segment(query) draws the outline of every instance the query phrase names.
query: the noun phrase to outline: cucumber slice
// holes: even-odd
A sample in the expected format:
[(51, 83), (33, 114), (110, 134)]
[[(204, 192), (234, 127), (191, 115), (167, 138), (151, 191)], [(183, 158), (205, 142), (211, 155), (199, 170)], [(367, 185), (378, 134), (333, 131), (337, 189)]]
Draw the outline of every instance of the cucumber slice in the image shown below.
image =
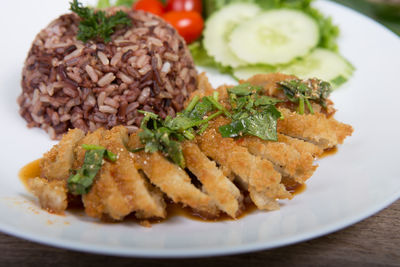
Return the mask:
[(209, 55), (214, 57), (215, 61), (220, 63), (225, 66), (236, 67), (242, 65), (247, 65), (247, 63), (241, 60), (234, 54), (233, 54), (228, 45), (228, 38), (234, 28), (242, 21), (252, 18), (261, 10), (257, 5), (248, 3), (236, 3), (227, 6), (212, 15), (206, 22), (205, 29), (203, 33), (204, 38), (203, 43)]
[(345, 59), (341, 56), (327, 49), (317, 48), (311, 52), (311, 53), (304, 57), (294, 61), (293, 63), (281, 68), (279, 71), (283, 73), (296, 75), (300, 78), (304, 79), (313, 78), (318, 78), (330, 82), (332, 86), (336, 88), (345, 82), (350, 78), (354, 71), (354, 67)]
[(261, 65), (249, 65), (251, 66), (246, 66), (240, 67), (233, 69), (233, 76), (238, 80), (246, 80), (253, 76), (257, 74), (263, 74), (276, 72), (279, 70), (275, 67), (266, 65), (265, 66)]
[(287, 63), (298, 57), (304, 56), (313, 48), (318, 44), (320, 37), (318, 24), (314, 19), (302, 12), (294, 10), (284, 9), (274, 9), (260, 14), (252, 19), (244, 22), (237, 26), (233, 31), (230, 36), (229, 46), (236, 55), (242, 60), (254, 64), (266, 64), (271, 65)]

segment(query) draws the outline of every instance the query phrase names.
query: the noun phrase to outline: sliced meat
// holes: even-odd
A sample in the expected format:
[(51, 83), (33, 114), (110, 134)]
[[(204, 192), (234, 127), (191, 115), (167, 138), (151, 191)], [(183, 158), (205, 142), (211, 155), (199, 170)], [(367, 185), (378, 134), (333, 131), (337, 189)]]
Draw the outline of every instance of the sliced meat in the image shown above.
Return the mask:
[(79, 129), (68, 130), (68, 133), (64, 135), (59, 143), (54, 146), (49, 152), (45, 153), (40, 163), (41, 173), (41, 177), (46, 178), (49, 180), (62, 180), (66, 181), (70, 175), (70, 171), (73, 165), (74, 161), (74, 150), (77, 144), (85, 135), (83, 131)]
[(318, 166), (313, 165), (314, 159), (311, 155), (299, 153), (296, 149), (291, 146), (281, 142), (265, 141), (259, 138), (252, 136), (247, 136), (238, 140), (237, 144), (238, 144), (247, 148), (251, 154), (258, 156), (273, 163), (276, 170), (280, 172), (282, 176), (288, 176), (297, 182), (302, 183), (310, 177)]
[(61, 214), (65, 211), (68, 205), (67, 198), (67, 193), (66, 182), (61, 180), (54, 180), (50, 181), (45, 178), (36, 177), (28, 180), (27, 183), (29, 189), (34, 195), (38, 197), (40, 205), (42, 208), (50, 212)]
[(295, 138), (293, 138), (289, 136), (281, 134), (278, 133), (278, 142), (282, 142), (287, 144), (291, 146), (297, 150), (297, 151), (303, 155), (310, 155), (315, 158), (321, 156), (323, 152), (323, 150), (317, 146), (309, 142), (307, 142), (303, 140)]
[[(166, 159), (161, 153), (157, 152), (153, 153), (137, 152), (138, 153), (133, 153), (135, 161), (143, 171), (152, 183), (158, 187), (163, 192), (176, 203), (182, 203), (183, 205), (188, 206), (206, 216), (214, 217), (218, 215), (219, 211), (217, 208), (216, 203), (211, 197), (204, 193), (193, 185), (189, 176), (180, 167)], [(140, 140), (136, 134), (132, 134), (129, 143), (129, 147), (134, 148), (141, 146)]]
[(135, 164), (130, 152), (124, 147), (128, 140), (128, 135), (125, 127), (119, 126), (108, 131), (93, 133), (96, 136), (87, 136), (91, 144), (96, 144), (101, 145), (117, 155), (117, 159), (115, 163), (104, 161), (103, 165), (89, 193), (83, 196), (83, 201), (87, 214), (91, 216), (100, 218), (108, 216), (115, 220), (121, 220), (127, 215), (134, 211), (137, 218), (165, 218), (166, 214), (165, 205), (162, 194), (144, 179), (135, 168)]
[(208, 194), (216, 201), (218, 208), (225, 212), (234, 219), (238, 214), (242, 197), (239, 190), (223, 173), (216, 165), (214, 161), (209, 160), (201, 151), (199, 147), (194, 142), (184, 142), (182, 145), (182, 149), (187, 167), (198, 179), (202, 183), (204, 191)]
[(72, 169), (76, 170), (80, 168), (83, 164), (86, 151), (82, 146), (83, 144), (92, 145), (101, 145), (101, 142), (106, 131), (102, 128), (100, 128), (91, 133), (89, 133), (81, 139), (75, 147), (74, 152), (75, 156), (75, 160), (73, 163)]
[[(236, 144), (232, 138), (223, 138), (218, 132), (218, 127), (227, 123), (227, 119), (220, 117), (210, 123), (209, 127), (202, 135), (197, 137), (196, 139), (202, 152), (220, 164), (230, 169), (236, 175), (240, 178), (242, 183), (247, 187), (253, 201), (259, 209), (270, 209), (272, 205), (265, 203), (274, 202), (276, 198), (285, 198), (290, 197), (290, 193), (285, 190), (276, 190), (276, 187), (280, 187), (281, 175), (274, 168), (272, 163), (259, 157), (250, 154), (247, 149)], [(276, 197), (272, 197), (272, 192), (279, 192)]]
[[(277, 105), (283, 107), (290, 109), (291, 111), (296, 111), (298, 104), (293, 103), (288, 100), (283, 91), (279, 87), (278, 82), (281, 82), (285, 80), (289, 80), (298, 79), (296, 76), (279, 73), (271, 73), (267, 74), (259, 74), (252, 77), (247, 80), (240, 82), (243, 83), (249, 83), (253, 85), (260, 86), (263, 88), (263, 94), (280, 99), (286, 101)], [(328, 116), (332, 116), (336, 111), (334, 108), (333, 102), (329, 99), (327, 99), (326, 104), (327, 104), (326, 109), (318, 104), (313, 102), (311, 103), (314, 111), (317, 112), (322, 112)]]
[(312, 143), (323, 149), (331, 148), (339, 144), (343, 143), (344, 139), (352, 134), (353, 128), (349, 125), (339, 122), (332, 117), (327, 118), (324, 114), (318, 113), (301, 115), (284, 108), (279, 109), (285, 119), (278, 120), (278, 132), (286, 135), (304, 140)]

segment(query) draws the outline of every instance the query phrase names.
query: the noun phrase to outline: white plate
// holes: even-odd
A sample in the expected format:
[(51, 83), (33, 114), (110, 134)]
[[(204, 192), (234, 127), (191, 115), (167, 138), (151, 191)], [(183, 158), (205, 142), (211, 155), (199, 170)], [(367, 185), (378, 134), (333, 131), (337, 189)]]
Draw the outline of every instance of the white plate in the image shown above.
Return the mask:
[[(27, 163), (38, 158), (54, 144), (41, 129), (26, 129), (25, 122), (19, 117), (16, 99), (20, 92), (20, 74), (25, 56), (36, 33), (69, 7), (67, 1), (42, 0), (38, 1), (19, 0), (2, 2), (2, 15), (0, 21), (2, 32), (0, 71), (0, 118), (3, 129), (0, 140), (0, 160), (1, 164), (0, 179), (0, 231), (37, 242), (70, 249), (97, 253), (130, 256), (155, 257), (186, 257), (240, 253), (282, 246), (323, 235), (350, 225), (371, 215), (390, 204), (400, 196), (399, 139), (400, 133), (398, 105), (400, 97), (400, 38), (366, 17), (339, 5), (324, 1), (317, 2), (317, 6), (326, 13), (332, 15), (342, 32), (339, 41), (341, 52), (358, 68), (352, 80), (332, 96), (339, 111), (336, 116), (339, 120), (353, 125), (355, 131), (353, 136), (347, 139), (337, 154), (319, 161), (320, 166), (308, 183), (307, 190), (290, 201), (283, 201), (281, 210), (272, 212), (257, 212), (237, 221), (207, 223), (176, 217), (147, 229), (133, 222), (110, 224), (97, 222), (85, 216), (70, 214), (63, 216), (52, 215), (40, 210), (35, 201), (24, 189), (17, 177), (18, 170)], [(214, 86), (231, 79), (215, 73), (210, 75)]]

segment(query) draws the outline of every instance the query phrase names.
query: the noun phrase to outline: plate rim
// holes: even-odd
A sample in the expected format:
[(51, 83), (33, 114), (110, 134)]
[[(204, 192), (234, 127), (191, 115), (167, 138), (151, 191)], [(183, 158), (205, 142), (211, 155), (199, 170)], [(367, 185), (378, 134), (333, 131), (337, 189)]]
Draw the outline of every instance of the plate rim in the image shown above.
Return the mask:
[[(394, 193), (380, 202), (352, 216), (346, 217), (329, 224), (326, 224), (316, 231), (308, 232), (297, 234), (267, 243), (263, 241), (254, 242), (249, 244), (242, 244), (217, 248), (213, 247), (209, 248), (173, 249), (141, 249), (136, 247), (132, 248), (111, 247), (104, 245), (93, 245), (71, 240), (66, 240), (62, 238), (42, 236), (20, 228), (4, 223), (0, 221), (0, 232), (33, 242), (41, 244), (69, 250), (97, 254), (127, 257), (148, 258), (186, 258), (205, 257), (220, 256), (253, 252), (281, 247), (294, 244), (312, 239), (335, 232), (357, 223), (375, 214), (389, 206), (400, 198), (400, 191)], [(381, 31), (388, 33), (400, 41), (400, 37), (395, 33), (380, 23), (354, 9), (333, 1), (319, 0), (318, 2), (326, 3), (330, 5), (338, 6), (366, 19), (379, 27)]]

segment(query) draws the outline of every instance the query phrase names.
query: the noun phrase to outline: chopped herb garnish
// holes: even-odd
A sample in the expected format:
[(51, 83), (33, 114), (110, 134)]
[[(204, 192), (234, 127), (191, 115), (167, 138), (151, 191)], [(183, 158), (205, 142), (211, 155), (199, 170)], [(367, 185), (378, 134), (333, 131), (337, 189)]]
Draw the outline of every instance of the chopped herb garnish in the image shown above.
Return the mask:
[(159, 151), (182, 168), (185, 168), (185, 163), (180, 142), (186, 140), (190, 140), (194, 139), (196, 135), (202, 134), (208, 127), (208, 122), (219, 116), (224, 115), (232, 120), (230, 124), (222, 126), (218, 129), (223, 137), (234, 137), (241, 136), (246, 134), (256, 136), (264, 140), (277, 140), (277, 119), (281, 117), (281, 113), (276, 109), (275, 104), (282, 101), (266, 96), (260, 95), (261, 88), (247, 84), (242, 84), (228, 90), (230, 102), (232, 109), (230, 113), (218, 100), (218, 92), (214, 92), (212, 96), (206, 96), (202, 98), (195, 96), (184, 110), (174, 118), (168, 116), (164, 121), (157, 115), (151, 112), (139, 111), (145, 115), (142, 121), (141, 126), (142, 131), (138, 134), (140, 141), (144, 146), (130, 150), (132, 152), (145, 151), (143, 152), (151, 153)]
[(69, 192), (75, 195), (82, 195), (88, 193), (90, 189), (94, 179), (98, 172), (101, 168), (103, 163), (103, 158), (104, 158), (114, 163), (117, 159), (117, 155), (108, 150), (102, 146), (94, 145), (83, 144), (82, 147), (86, 150), (83, 164), (81, 168), (77, 170), (72, 171), (71, 175), (68, 179), (68, 188)]
[[(157, 115), (151, 112), (139, 111), (145, 115), (142, 121), (141, 126), (142, 131), (138, 134), (141, 142), (144, 146), (144, 148), (136, 148), (130, 151), (133, 152), (137, 152), (143, 150), (146, 152), (151, 153), (159, 151), (182, 168), (185, 168), (185, 163), (180, 143), (185, 140), (190, 140), (194, 139), (196, 134), (200, 134), (206, 130), (209, 121), (222, 114), (225, 112), (229, 114), (229, 112), (218, 102), (218, 98), (215, 96), (206, 96), (201, 99), (197, 96), (192, 99), (187, 108), (181, 112), (183, 113), (177, 113), (177, 116), (173, 118), (168, 115), (164, 121)], [(218, 105), (213, 102), (214, 100)]]
[(278, 83), (288, 99), (290, 101), (294, 103), (298, 103), (298, 110), (299, 114), (304, 114), (307, 106), (310, 113), (314, 115), (314, 112), (310, 101), (313, 101), (320, 105), (324, 108), (326, 108), (326, 100), (329, 96), (332, 90), (331, 86), (328, 82), (322, 81), (318, 79), (310, 79), (306, 80), (292, 79), (294, 80), (284, 81), (278, 82)]
[(245, 83), (229, 89), (228, 90), (230, 102), (232, 108), (231, 113), (232, 122), (226, 125), (219, 127), (219, 131), (223, 137), (237, 137), (245, 135), (251, 135), (256, 136), (264, 140), (268, 140), (277, 141), (277, 119), (281, 118), (281, 113), (276, 109), (275, 104), (282, 101), (271, 97), (260, 95), (261, 88)]
[(78, 32), (77, 39), (86, 42), (92, 39), (100, 39), (106, 42), (111, 42), (111, 36), (114, 32), (116, 27), (121, 26), (131, 26), (132, 23), (131, 20), (125, 12), (119, 11), (111, 16), (106, 16), (105, 12), (101, 10), (96, 11), (93, 9), (88, 7), (84, 7), (78, 0), (73, 0), (73, 2), (70, 2), (70, 10), (77, 14), (81, 19), (80, 23), (78, 27)]

